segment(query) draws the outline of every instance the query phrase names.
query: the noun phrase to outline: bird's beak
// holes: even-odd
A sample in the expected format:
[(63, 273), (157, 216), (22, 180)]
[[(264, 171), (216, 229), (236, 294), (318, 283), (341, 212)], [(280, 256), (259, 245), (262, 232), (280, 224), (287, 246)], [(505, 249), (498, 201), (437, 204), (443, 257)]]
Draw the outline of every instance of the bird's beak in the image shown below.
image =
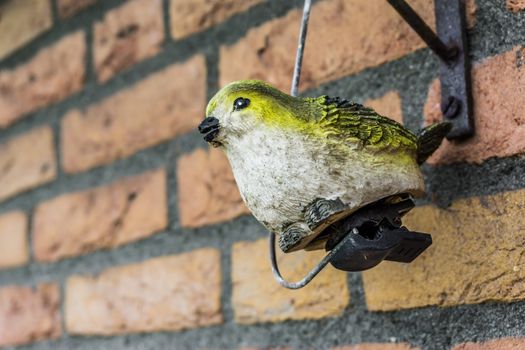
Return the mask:
[(206, 117), (201, 123), (198, 127), (199, 132), (204, 135), (204, 140), (210, 143), (215, 146), (216, 142), (215, 143), (215, 139), (219, 133), (220, 126), (219, 121), (217, 118), (213, 117)]

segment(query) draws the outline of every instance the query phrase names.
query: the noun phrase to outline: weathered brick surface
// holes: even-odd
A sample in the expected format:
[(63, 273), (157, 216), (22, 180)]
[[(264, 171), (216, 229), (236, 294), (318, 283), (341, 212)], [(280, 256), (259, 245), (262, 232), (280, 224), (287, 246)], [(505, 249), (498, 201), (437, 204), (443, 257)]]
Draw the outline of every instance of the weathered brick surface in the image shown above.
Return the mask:
[(208, 152), (202, 149), (198, 149), (192, 153), (184, 156), (179, 159), (177, 166), (178, 188), (180, 219), (182, 226), (191, 227), (197, 227), (220, 222), (228, 220), (249, 212), (241, 198), (227, 158), (221, 150), (212, 147)]
[(58, 338), (61, 334), (61, 325), (59, 309), (60, 307), (60, 294), (58, 284), (46, 283), (33, 288), (18, 286), (12, 286), (0, 288), (0, 346), (17, 345), (29, 343), (40, 340)]
[(52, 26), (52, 17), (50, 0), (10, 0), (8, 1), (3, 1), (0, 7), (0, 11), (1, 15), (0, 20), (0, 60), (4, 58)]
[(353, 345), (333, 348), (333, 350), (418, 350), (419, 348), (411, 346), (410, 344), (404, 343), (364, 343), (360, 344)]
[(84, 33), (76, 32), (41, 50), (29, 61), (11, 71), (0, 71), (0, 115), (0, 128), (4, 128), (28, 113), (58, 101), (81, 89), (83, 85), (85, 76), (85, 56), (86, 50)]
[(71, 17), (97, 2), (97, 0), (57, 0), (57, 7), (58, 15), (63, 19)]
[[(392, 8), (386, 1), (352, 0), (326, 0), (313, 5), (309, 28), (315, 28), (310, 30), (307, 38), (301, 83), (301, 88), (311, 87), (330, 80), (355, 73), (365, 68), (375, 66), (400, 57), (425, 46), (419, 38)], [(302, 11), (298, 9), (290, 12), (284, 17), (266, 23), (248, 32), (246, 36), (231, 46), (222, 46), (220, 50), (220, 84), (224, 85), (229, 82), (240, 79), (252, 78), (265, 80), (283, 90), (289, 91), (295, 57), (295, 53), (300, 19)], [(425, 0), (416, 0), (411, 2), (416, 11), (429, 23), (433, 25), (434, 21), (433, 3)], [(242, 61), (242, 65), (231, 63)]]
[(452, 350), (520, 350), (525, 349), (525, 338), (504, 338), (500, 339), (492, 340), (486, 342), (478, 343), (469, 342), (467, 343), (459, 344), (453, 347)]
[(211, 27), (224, 21), (233, 15), (244, 11), (256, 4), (260, 3), (265, 0), (174, 0), (170, 0), (170, 7), (171, 31), (173, 38), (179, 39), (189, 35)]
[(508, 9), (513, 12), (519, 12), (525, 10), (525, 0), (507, 0), (506, 3), (507, 9)]
[(98, 76), (98, 80), (102, 82), (106, 81), (119, 72), (128, 68), (138, 62), (154, 55), (160, 51), (161, 45), (164, 40), (164, 32), (162, 14), (162, 0), (132, 0), (115, 9), (108, 12), (102, 21), (95, 24), (94, 29), (94, 65)]
[(55, 152), (53, 146), (53, 137), (52, 130), (48, 127), (41, 127), (15, 137), (0, 145), (0, 201), (26, 190), (33, 188), (50, 181), (56, 177), (56, 163)]
[(96, 277), (88, 277), (74, 276), (68, 279), (66, 288), (65, 319), (68, 332), (74, 334), (97, 334), (106, 335), (126, 333), (162, 331), (174, 331), (218, 324), (222, 322), (220, 299), (221, 289), (220, 254), (216, 249), (206, 248), (174, 256), (160, 257), (136, 264), (111, 268)]
[(27, 219), (26, 214), (20, 211), (6, 213), (0, 216), (0, 269), (13, 267), (23, 265), (29, 261), (29, 253), (27, 235)]
[(363, 273), (366, 302), (370, 310), (391, 310), (436, 305), (446, 306), (494, 301), (508, 302), (525, 299), (525, 282), (524, 256), (525, 238), (523, 231), (525, 220), (523, 214), (525, 207), (525, 189), (488, 196), (458, 200), (445, 210), (429, 205), (416, 208), (409, 213), (404, 221), (405, 225), (412, 230), (431, 233), (433, 237), (433, 245), (411, 264), (404, 264), (384, 262), (377, 267)]
[(87, 253), (95, 250), (114, 247), (147, 237), (165, 228), (167, 224), (166, 174), (164, 170), (159, 170), (120, 180), (112, 184), (81, 192), (65, 194), (37, 205), (34, 216), (33, 230), (34, 234), (33, 243), (35, 258), (40, 261), (55, 261), (59, 259)]
[[(322, 272), (307, 286), (299, 290), (289, 290), (282, 287), (274, 280), (268, 258), (267, 238), (252, 242), (238, 242), (233, 245), (232, 256), (232, 284), (233, 290), (232, 301), (236, 323), (249, 324), (264, 322), (278, 322), (290, 319), (316, 319), (340, 315), (349, 303), (349, 295), (346, 274), (329, 266)], [(325, 252), (313, 252), (307, 253), (303, 251), (291, 254), (278, 254), (278, 261), (286, 278), (294, 281), (303, 277), (322, 257)]]
[(390, 91), (382, 96), (375, 99), (370, 99), (365, 101), (363, 105), (373, 108), (377, 112), (382, 115), (390, 118), (400, 123), (403, 123), (402, 108), (401, 103), (401, 97), (398, 91)]
[[(491, 157), (503, 157), (525, 153), (525, 115), (523, 111), (523, 105), (525, 101), (525, 47), (520, 46), (503, 54), (489, 58), (473, 67), (472, 72), (472, 85), (476, 131), (473, 137), (461, 143), (452, 143), (445, 140), (443, 144), (433, 156), (427, 161), (431, 164), (439, 164), (461, 162), (479, 163)], [(432, 83), (424, 109), (426, 123), (441, 120), (440, 101), (440, 90), (439, 81), (437, 80)]]
[(199, 55), (184, 63), (173, 65), (146, 78), (128, 89), (119, 92), (98, 104), (90, 106), (84, 111), (72, 110), (62, 120), (62, 144), (63, 167), (66, 172), (79, 172), (100, 165), (109, 163), (118, 158), (129, 156), (137, 151), (174, 137), (195, 128), (203, 117), (206, 101), (206, 75), (204, 58)]

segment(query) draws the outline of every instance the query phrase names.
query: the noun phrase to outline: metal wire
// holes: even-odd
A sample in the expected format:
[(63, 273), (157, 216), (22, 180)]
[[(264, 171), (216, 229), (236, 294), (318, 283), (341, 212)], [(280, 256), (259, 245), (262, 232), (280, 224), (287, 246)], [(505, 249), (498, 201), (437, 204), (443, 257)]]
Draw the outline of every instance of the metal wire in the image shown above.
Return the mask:
[(305, 0), (303, 9), (303, 13), (300, 30), (297, 50), (291, 89), (291, 96), (298, 96), (298, 88), (300, 80), (301, 70), (304, 51), (307, 32), (308, 23), (309, 19), (311, 4), (311, 0)]
[(341, 248), (345, 245), (347, 241), (351, 238), (352, 234), (358, 234), (357, 228), (354, 228), (351, 233), (347, 234), (344, 239), (340, 242), (311, 270), (306, 274), (304, 278), (299, 281), (295, 282), (289, 282), (284, 279), (281, 274), (278, 265), (276, 257), (275, 246), (275, 234), (272, 232), (269, 233), (269, 245), (270, 257), (273, 275), (280, 285), (286, 288), (291, 289), (298, 289), (303, 287), (309, 283), (317, 274), (323, 270), (330, 261), (334, 255), (338, 253)]

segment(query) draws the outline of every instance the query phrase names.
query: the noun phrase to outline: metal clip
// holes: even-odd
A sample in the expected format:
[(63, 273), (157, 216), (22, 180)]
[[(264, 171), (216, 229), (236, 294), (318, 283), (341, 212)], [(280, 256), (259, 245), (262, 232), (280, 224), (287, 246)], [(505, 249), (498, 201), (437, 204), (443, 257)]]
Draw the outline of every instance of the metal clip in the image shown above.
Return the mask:
[(384, 260), (407, 263), (411, 262), (432, 244), (431, 236), (425, 233), (413, 232), (402, 226), (401, 217), (414, 207), (414, 201), (408, 197), (402, 200), (393, 202), (387, 198), (371, 204), (360, 209), (350, 216), (335, 223), (329, 227), (330, 237), (325, 246), (328, 253), (313, 269), (308, 272), (304, 278), (297, 282), (286, 281), (281, 275), (276, 258), (275, 245), (275, 234), (270, 232), (269, 241), (270, 259), (274, 276), (281, 286), (291, 289), (298, 289), (307, 285), (329, 262), (337, 269), (348, 271), (361, 271), (372, 268)]

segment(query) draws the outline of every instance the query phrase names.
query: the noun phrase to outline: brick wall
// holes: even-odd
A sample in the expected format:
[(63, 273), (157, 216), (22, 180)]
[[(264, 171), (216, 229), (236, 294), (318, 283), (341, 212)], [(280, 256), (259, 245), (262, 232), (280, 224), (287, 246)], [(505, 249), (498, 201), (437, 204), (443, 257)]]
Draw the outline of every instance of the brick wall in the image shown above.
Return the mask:
[[(195, 129), (202, 118), (207, 100), (228, 81), (245, 78), (264, 79), (287, 91), (290, 86), (302, 0), (0, 0), (0, 349), (281, 349), (422, 350), (525, 349), (525, 157), (525, 1), (467, 0), (467, 9), (477, 135), (462, 143), (446, 142), (424, 167), (428, 196), (406, 217), (408, 227), (433, 234), (434, 245), (411, 265), (384, 263), (371, 271), (347, 274), (328, 267), (305, 290), (285, 291), (273, 280), (268, 262), (264, 229), (249, 214), (239, 195), (226, 158), (219, 150), (209, 149)], [(317, 0), (313, 5), (301, 87), (303, 95), (338, 95), (362, 102), (416, 130), (426, 123), (440, 119), (438, 61), (384, 0)], [(278, 255), (286, 276), (297, 279), (321, 257), (322, 252)], [(429, 0), (410, 0), (410, 4), (433, 26), (433, 3)]]

